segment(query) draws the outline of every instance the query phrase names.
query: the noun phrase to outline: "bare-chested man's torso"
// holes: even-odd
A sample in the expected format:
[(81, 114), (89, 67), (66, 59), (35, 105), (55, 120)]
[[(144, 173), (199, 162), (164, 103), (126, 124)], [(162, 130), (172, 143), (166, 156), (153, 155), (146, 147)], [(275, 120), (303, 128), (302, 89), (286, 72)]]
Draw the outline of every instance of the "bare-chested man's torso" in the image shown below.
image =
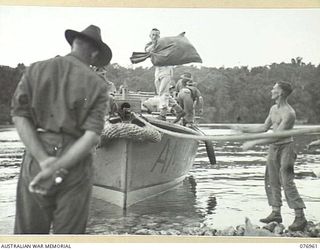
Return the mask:
[[(277, 132), (285, 130), (292, 129), (294, 126), (296, 115), (294, 109), (288, 104), (280, 105), (276, 104), (271, 107), (269, 116), (268, 118), (274, 132)], [(282, 138), (277, 141), (276, 144), (280, 144), (289, 142), (293, 141), (293, 137), (285, 137), (287, 138)]]

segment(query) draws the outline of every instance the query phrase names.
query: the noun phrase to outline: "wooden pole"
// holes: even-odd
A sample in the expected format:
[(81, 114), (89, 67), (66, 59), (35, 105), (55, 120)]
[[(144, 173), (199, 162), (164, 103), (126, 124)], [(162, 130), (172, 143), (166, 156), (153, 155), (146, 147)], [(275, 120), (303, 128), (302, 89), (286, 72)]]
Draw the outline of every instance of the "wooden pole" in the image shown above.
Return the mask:
[[(214, 149), (212, 141), (208, 140), (206, 140), (204, 141), (205, 145), (207, 154), (209, 161), (211, 165), (215, 165), (216, 163), (216, 158)], [(192, 128), (199, 133), (203, 135), (205, 135), (203, 131), (200, 130), (197, 126), (193, 126)]]

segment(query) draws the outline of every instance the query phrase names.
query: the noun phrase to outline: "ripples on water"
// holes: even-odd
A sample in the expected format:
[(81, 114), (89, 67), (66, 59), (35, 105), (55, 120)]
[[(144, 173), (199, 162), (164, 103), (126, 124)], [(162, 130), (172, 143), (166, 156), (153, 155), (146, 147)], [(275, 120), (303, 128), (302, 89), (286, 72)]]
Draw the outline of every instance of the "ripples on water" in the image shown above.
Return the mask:
[[(194, 229), (207, 226), (218, 229), (244, 224), (244, 219), (247, 215), (254, 224), (259, 224), (259, 218), (263, 217), (269, 213), (269, 209), (264, 189), (264, 183), (265, 159), (267, 151), (267, 146), (260, 146), (248, 151), (241, 151), (240, 142), (215, 143), (215, 149), (218, 165), (211, 166), (208, 161), (204, 144), (200, 144), (193, 169), (181, 185), (161, 195), (146, 200), (134, 205), (124, 212), (116, 206), (98, 199), (93, 199), (90, 219), (87, 230), (89, 234), (189, 234), (197, 234)], [(14, 214), (16, 184), (23, 152), (23, 146), (13, 128), (6, 130), (0, 130), (0, 186), (1, 190), (0, 203), (0, 234), (12, 234)], [(306, 215), (308, 219), (319, 223), (320, 193), (319, 189), (320, 179), (315, 177), (311, 170), (318, 168), (320, 161), (320, 151), (306, 151), (305, 147), (311, 138), (300, 137), (296, 140), (298, 156), (295, 167), (297, 187), (307, 206)], [(293, 210), (289, 209), (284, 199), (283, 213), (284, 225), (288, 226), (294, 218)], [(229, 131), (221, 129), (217, 130), (205, 129), (206, 134), (223, 134)]]

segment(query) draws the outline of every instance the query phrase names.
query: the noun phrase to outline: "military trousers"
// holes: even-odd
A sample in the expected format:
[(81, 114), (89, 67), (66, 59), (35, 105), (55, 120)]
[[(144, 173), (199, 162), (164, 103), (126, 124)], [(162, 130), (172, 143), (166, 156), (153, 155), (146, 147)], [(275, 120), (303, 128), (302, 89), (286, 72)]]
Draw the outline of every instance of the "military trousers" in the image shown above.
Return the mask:
[[(47, 195), (42, 195), (30, 192), (28, 188), (30, 182), (40, 170), (39, 164), (37, 162), (27, 150), (24, 155), (17, 187), (16, 210), (14, 234), (47, 234), (51, 232), (54, 234), (81, 234), (85, 233), (88, 218), (92, 186), (93, 171), (91, 154), (78, 161), (76, 165), (69, 169), (69, 172), (60, 184), (49, 186)], [(60, 156), (74, 143), (75, 139), (64, 134), (52, 133), (38, 133), (44, 147), (48, 154), (52, 156)]]
[(300, 196), (294, 181), (294, 164), (297, 156), (294, 150), (294, 145), (292, 141), (288, 143), (280, 144), (281, 145), (273, 144), (270, 145), (269, 150), (267, 161), (267, 165), (265, 175), (265, 188), (268, 200), (270, 206), (278, 207), (282, 206), (281, 187), (283, 187), (284, 192), (289, 208), (294, 209), (298, 209), (305, 208), (305, 204)]

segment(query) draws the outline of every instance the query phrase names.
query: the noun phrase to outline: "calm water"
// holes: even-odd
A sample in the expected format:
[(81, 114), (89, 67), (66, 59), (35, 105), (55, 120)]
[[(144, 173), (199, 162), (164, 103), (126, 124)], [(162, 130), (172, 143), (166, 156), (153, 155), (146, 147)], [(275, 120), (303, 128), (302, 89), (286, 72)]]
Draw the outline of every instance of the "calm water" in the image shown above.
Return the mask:
[[(269, 212), (264, 189), (264, 176), (267, 147), (263, 146), (247, 151), (242, 151), (239, 142), (215, 143), (216, 156), (218, 163), (214, 167), (208, 163), (204, 143), (200, 145), (193, 168), (183, 183), (177, 187), (161, 195), (136, 204), (124, 212), (116, 206), (98, 199), (93, 199), (90, 219), (87, 232), (91, 234), (182, 234), (197, 234), (196, 228), (208, 226), (217, 229), (244, 224), (244, 217), (249, 217), (254, 224), (260, 225), (259, 218), (266, 216)], [(23, 149), (23, 145), (14, 129), (1, 129), (0, 134), (0, 234), (12, 234), (15, 209), (15, 191)], [(314, 151), (307, 151), (305, 146), (312, 139), (308, 137), (300, 137), (296, 139), (298, 156), (295, 168), (297, 187), (307, 206), (306, 215), (308, 219), (318, 223), (320, 219), (319, 211), (320, 207), (320, 179), (314, 176), (313, 171), (320, 171), (320, 150)], [(295, 214), (288, 207), (284, 199), (283, 214), (284, 224), (286, 228), (293, 220)], [(203, 129), (208, 134), (228, 134), (229, 130), (217, 129)]]

